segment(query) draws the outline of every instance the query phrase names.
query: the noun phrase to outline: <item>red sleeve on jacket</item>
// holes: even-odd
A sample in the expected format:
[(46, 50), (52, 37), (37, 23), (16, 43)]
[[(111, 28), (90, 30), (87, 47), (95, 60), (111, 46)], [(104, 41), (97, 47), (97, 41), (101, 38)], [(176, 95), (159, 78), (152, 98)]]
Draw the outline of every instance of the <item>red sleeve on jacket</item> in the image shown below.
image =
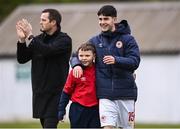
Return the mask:
[(75, 87), (74, 88), (75, 84), (75, 79), (73, 75), (73, 70), (71, 70), (67, 78), (63, 91), (69, 95), (72, 95), (73, 92)]

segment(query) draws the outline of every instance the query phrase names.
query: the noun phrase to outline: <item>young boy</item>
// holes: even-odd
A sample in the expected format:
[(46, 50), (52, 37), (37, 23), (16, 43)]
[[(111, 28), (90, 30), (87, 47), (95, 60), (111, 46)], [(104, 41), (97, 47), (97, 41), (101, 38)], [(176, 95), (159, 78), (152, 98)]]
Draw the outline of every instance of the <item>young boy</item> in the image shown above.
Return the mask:
[(78, 57), (82, 65), (84, 71), (83, 72), (83, 76), (80, 77), (82, 78), (76, 78), (73, 76), (72, 69), (70, 72), (65, 85), (60, 99), (59, 108), (59, 112), (58, 114), (59, 120), (63, 120), (63, 116), (66, 114), (65, 109), (70, 99), (72, 102), (70, 106), (69, 114), (70, 124), (71, 128), (100, 128), (99, 111), (98, 104), (98, 100), (96, 96), (95, 75), (95, 67), (94, 63), (95, 55), (95, 49), (92, 44), (88, 43), (86, 43), (81, 45), (78, 49), (77, 54), (78, 52)]

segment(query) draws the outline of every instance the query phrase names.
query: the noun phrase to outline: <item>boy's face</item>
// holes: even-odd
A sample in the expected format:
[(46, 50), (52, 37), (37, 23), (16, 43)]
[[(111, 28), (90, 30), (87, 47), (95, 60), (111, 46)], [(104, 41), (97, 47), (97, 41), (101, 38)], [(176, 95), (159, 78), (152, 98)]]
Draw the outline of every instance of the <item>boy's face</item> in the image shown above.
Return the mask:
[(93, 52), (89, 50), (87, 51), (83, 51), (80, 49), (78, 53), (78, 57), (81, 63), (85, 66), (91, 66), (93, 63), (93, 59), (94, 61), (95, 56)]
[(106, 32), (107, 31), (111, 31), (111, 32), (115, 31), (115, 27), (116, 19), (118, 18), (114, 17), (101, 15), (98, 16), (99, 20), (99, 24), (101, 28), (101, 31)]

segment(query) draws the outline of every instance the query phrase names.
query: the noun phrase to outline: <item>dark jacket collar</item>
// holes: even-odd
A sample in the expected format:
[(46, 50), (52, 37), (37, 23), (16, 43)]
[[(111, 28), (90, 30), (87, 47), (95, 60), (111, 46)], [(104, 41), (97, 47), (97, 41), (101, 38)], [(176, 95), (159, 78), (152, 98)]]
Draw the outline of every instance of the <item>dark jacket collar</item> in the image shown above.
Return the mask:
[(128, 22), (126, 20), (122, 20), (122, 21), (116, 24), (115, 23), (116, 30), (113, 32), (109, 31), (103, 32), (101, 34), (106, 37), (113, 37), (120, 34), (122, 35), (123, 34), (131, 34), (131, 32)]

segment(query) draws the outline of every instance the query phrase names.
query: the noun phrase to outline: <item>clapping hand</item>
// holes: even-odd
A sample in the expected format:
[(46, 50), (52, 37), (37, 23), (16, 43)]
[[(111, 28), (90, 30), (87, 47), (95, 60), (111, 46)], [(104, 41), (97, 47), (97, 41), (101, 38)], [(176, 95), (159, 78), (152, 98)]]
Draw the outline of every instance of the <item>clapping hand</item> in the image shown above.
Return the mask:
[(32, 27), (30, 23), (25, 19), (21, 19), (23, 20), (19, 20), (16, 24), (16, 29), (18, 37), (20, 42), (25, 42), (25, 39), (29, 37), (31, 34), (32, 36)]
[(22, 22), (23, 28), (22, 28), (27, 38), (31, 35), (32, 35), (32, 27), (30, 23), (25, 19), (22, 19)]

